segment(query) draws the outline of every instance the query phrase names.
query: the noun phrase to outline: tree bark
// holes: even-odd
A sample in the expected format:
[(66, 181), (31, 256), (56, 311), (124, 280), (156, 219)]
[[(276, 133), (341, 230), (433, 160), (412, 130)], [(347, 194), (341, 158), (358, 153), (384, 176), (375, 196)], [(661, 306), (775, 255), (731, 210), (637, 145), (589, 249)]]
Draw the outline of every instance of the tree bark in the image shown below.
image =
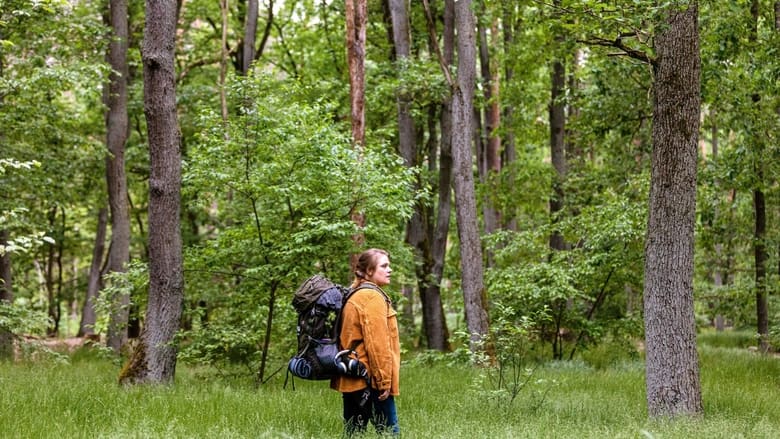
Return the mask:
[[(406, 64), (410, 56), (410, 33), (409, 18), (405, 0), (389, 0), (388, 4), (391, 26), (392, 44), (396, 69), (400, 77), (406, 68)], [(417, 131), (411, 112), (412, 98), (399, 89), (396, 94), (398, 125), (399, 131), (398, 150), (406, 166), (412, 168), (418, 165)], [(428, 252), (430, 241), (425, 224), (425, 207), (422, 201), (415, 202), (413, 213), (406, 226), (406, 242), (415, 249), (418, 271), (418, 279), (427, 277), (428, 273), (424, 255)], [(408, 300), (404, 310), (404, 318), (410, 322), (414, 322), (413, 309), (413, 300)], [(413, 299), (413, 289), (407, 286), (403, 288), (404, 293), (409, 299)], [(422, 177), (418, 175), (418, 180), (412, 190), (417, 191), (423, 184), (419, 181)]]
[[(755, 290), (756, 304), (757, 330), (759, 340), (758, 347), (760, 352), (766, 353), (769, 349), (769, 322), (766, 277), (768, 254), (766, 247), (766, 206), (765, 195), (763, 191), (764, 181), (764, 170), (763, 166), (764, 154), (763, 140), (755, 138), (754, 171), (756, 181), (753, 191), (754, 217), (754, 235), (753, 239), (754, 247)], [(752, 0), (751, 7), (752, 24), (748, 38), (751, 44), (751, 50), (755, 50), (758, 40), (759, 0)], [(755, 90), (751, 97), (753, 104), (758, 106), (761, 100), (761, 95)]]
[(476, 57), (475, 22), (470, 0), (460, 0), (455, 2), (455, 20), (457, 36), (458, 72), (452, 95), (452, 148), (456, 214), (461, 260), (461, 284), (464, 300), (466, 325), (470, 335), (470, 350), (475, 351), (486, 349), (482, 343), (488, 334), (487, 293), (484, 286), (482, 253), (477, 220), (477, 210), (474, 183), (471, 142), (473, 138), (473, 105)]
[(101, 271), (101, 267), (105, 250), (105, 245), (108, 217), (108, 209), (104, 207), (99, 210), (98, 216), (98, 220), (91, 264), (89, 272), (88, 283), (85, 300), (82, 309), (82, 315), (78, 333), (78, 336), (94, 337), (95, 333), (94, 328), (96, 321), (96, 312), (94, 307), (102, 286)]
[[(13, 288), (12, 267), (10, 253), (6, 252), (0, 255), (0, 302), (4, 302), (9, 305), (13, 304), (14, 297), (13, 292)], [(0, 328), (0, 360), (3, 359), (11, 358), (13, 354), (13, 335), (5, 328)], [(0, 231), (0, 246), (6, 247), (10, 239), (10, 233), (6, 228)]]
[[(438, 165), (436, 159), (437, 142), (430, 140), (436, 138), (435, 127), (436, 108), (430, 107), (429, 112), (429, 141), (428, 145), (429, 157), (429, 170), (433, 175), (438, 167), (438, 182), (433, 185), (438, 193), (438, 200), (435, 213), (433, 207), (427, 210), (425, 225), (429, 239), (422, 256), (423, 264), (418, 269), (418, 280), (422, 311), (423, 331), (429, 349), (444, 351), (450, 350), (449, 335), (441, 297), (441, 283), (448, 239), (451, 207), (452, 175), (452, 157), (451, 153), (452, 125), (451, 97), (445, 97), (439, 112), (440, 136), (438, 143), (439, 155)], [(450, 81), (449, 71), (454, 57), (454, 0), (445, 0), (443, 14), (443, 49), (439, 50), (433, 17), (439, 15), (432, 12), (427, 0), (423, 2), (427, 19), (429, 34), (429, 45), (431, 52), (438, 55), (445, 77)]]
[(656, 58), (654, 65), (653, 147), (645, 262), (644, 313), (645, 318), (647, 403), (650, 417), (702, 414), (702, 407), (693, 301), (694, 240), (697, 157), (700, 106), (700, 74), (701, 68), (698, 31), (698, 7), (695, 0), (685, 9), (670, 8), (664, 29), (656, 38)]
[[(223, 124), (226, 125), (228, 120), (227, 93), (225, 86), (229, 53), (229, 49), (227, 41), (228, 29), (228, 0), (220, 0), (221, 24), (221, 48), (219, 76), (218, 81), (221, 115)], [(245, 73), (243, 63), (240, 67), (239, 73)], [(227, 129), (224, 129), (225, 140), (228, 140)]]
[(146, 0), (146, 20), (142, 56), (144, 71), (144, 110), (146, 115), (150, 154), (149, 207), (149, 295), (145, 323), (138, 345), (130, 361), (120, 375), (120, 383), (154, 383), (161, 384), (172, 383), (175, 373), (177, 349), (173, 342), (181, 319), (184, 287), (180, 226), (181, 154), (176, 108), (174, 59), (176, 23), (176, 2), (172, 0)]
[[(552, 196), (549, 202), (551, 219), (553, 224), (559, 223), (564, 204), (564, 195), (563, 183), (566, 176), (567, 169), (565, 145), (565, 126), (566, 122), (565, 109), (565, 66), (559, 55), (554, 55), (551, 74), (551, 94), (549, 106), (550, 142), (551, 161), (555, 172), (553, 179)], [(549, 241), (550, 249), (559, 251), (566, 249), (566, 244), (559, 230), (553, 229)], [(562, 35), (555, 35), (556, 44), (563, 41)], [(555, 0), (555, 5), (560, 6), (560, 0)]]
[[(11, 257), (9, 252), (0, 253), (0, 300), (6, 301), (8, 303), (12, 303), (14, 299), (13, 290), (13, 283)], [(2, 229), (0, 232), (0, 246), (6, 247), (10, 239), (10, 232), (6, 229)]]
[[(125, 273), (129, 259), (130, 233), (130, 222), (124, 156), (129, 124), (127, 105), (127, 81), (128, 75), (127, 54), (129, 33), (128, 26), (128, 0), (111, 0), (109, 6), (110, 26), (112, 30), (112, 36), (108, 52), (108, 60), (112, 69), (106, 89), (105, 97), (108, 110), (105, 117), (107, 136), (106, 178), (111, 216), (111, 242), (107, 259), (106, 273)], [(129, 293), (121, 293), (119, 297), (113, 299), (107, 338), (107, 345), (118, 353), (128, 340), (127, 330), (130, 300)]]
[(365, 71), (364, 67), (365, 57), (367, 10), (366, 0), (346, 0), (345, 4), (346, 22), (346, 40), (350, 87), (351, 117), (352, 137), (354, 145), (358, 147), (364, 146), (365, 134)]
[[(506, 99), (504, 102), (506, 106), (502, 109), (503, 115), (504, 134), (502, 157), (502, 167), (508, 166), (516, 160), (516, 150), (515, 133), (513, 128), (514, 110), (513, 104)], [(514, 38), (515, 28), (519, 26), (515, 19), (515, 4), (505, 2), (502, 5), (504, 45), (504, 57), (509, 60), (511, 47), (516, 43)], [(512, 209), (502, 211), (501, 227), (511, 230), (517, 230), (517, 219)], [(504, 80), (505, 84), (512, 84), (514, 76), (514, 69), (511, 62), (505, 62)], [(510, 170), (509, 181), (509, 185), (513, 185), (515, 178), (515, 172)]]
[(245, 25), (242, 49), (242, 59), (240, 71), (243, 75), (247, 74), (255, 57), (255, 48), (257, 31), (259, 8), (259, 0), (247, 0), (246, 5)]
[[(500, 123), (500, 107), (499, 103), (500, 77), (497, 63), (490, 54), (487, 28), (479, 23), (478, 27), (480, 63), (485, 103), (484, 120), (485, 139), (484, 146), (484, 184), (491, 188), (486, 194), (483, 201), (484, 205), (483, 212), (485, 234), (491, 234), (498, 230), (500, 222), (500, 215), (489, 195), (495, 191), (495, 183), (501, 168), (501, 137), (497, 134)], [(490, 34), (493, 44), (497, 46), (498, 24), (497, 17), (491, 23)], [(488, 256), (489, 265), (492, 258)]]
[[(61, 297), (60, 293), (62, 276), (62, 267), (61, 263), (63, 247), (64, 224), (65, 220), (63, 211), (62, 227), (58, 228), (56, 223), (58, 206), (50, 208), (48, 216), (51, 234), (61, 238), (56, 240), (56, 242), (46, 245), (47, 250), (45, 274), (45, 284), (47, 293), (48, 305), (48, 313), (50, 325), (47, 329), (47, 335), (53, 337), (58, 336), (61, 313), (60, 305)], [(57, 273), (55, 275), (55, 269), (57, 269)]]

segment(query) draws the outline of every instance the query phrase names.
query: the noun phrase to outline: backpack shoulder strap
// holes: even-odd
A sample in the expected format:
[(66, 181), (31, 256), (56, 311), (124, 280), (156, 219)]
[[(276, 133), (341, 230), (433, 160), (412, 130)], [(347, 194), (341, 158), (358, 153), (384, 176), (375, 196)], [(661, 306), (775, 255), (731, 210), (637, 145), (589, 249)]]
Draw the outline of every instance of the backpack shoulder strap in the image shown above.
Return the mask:
[[(344, 297), (341, 310), (338, 314), (334, 327), (335, 332), (334, 339), (338, 341), (340, 337), (343, 321), (342, 315), (346, 304), (353, 294), (362, 289), (370, 289), (380, 293), (389, 305), (390, 300), (386, 293), (377, 286), (370, 283), (364, 282), (353, 288), (351, 286)], [(354, 346), (344, 347), (352, 351), (363, 341), (358, 342), (352, 344)]]
[(382, 295), (384, 300), (389, 304), (392, 302), (387, 293), (383, 291), (380, 287), (372, 283), (367, 282), (363, 282), (354, 288), (350, 288), (348, 293), (345, 297), (344, 302), (345, 305), (347, 301), (356, 291), (363, 289), (370, 289), (378, 292)]

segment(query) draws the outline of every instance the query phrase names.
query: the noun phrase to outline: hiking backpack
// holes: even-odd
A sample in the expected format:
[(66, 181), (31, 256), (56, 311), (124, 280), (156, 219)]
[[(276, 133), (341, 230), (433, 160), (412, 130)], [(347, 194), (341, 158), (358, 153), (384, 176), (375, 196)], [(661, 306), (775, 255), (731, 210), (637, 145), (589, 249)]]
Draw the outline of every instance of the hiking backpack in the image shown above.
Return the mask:
[(348, 349), (340, 350), (338, 339), (341, 327), (341, 312), (349, 297), (359, 288), (372, 288), (368, 283), (352, 289), (335, 284), (321, 275), (314, 275), (303, 282), (293, 296), (292, 304), (298, 314), (297, 329), (298, 352), (288, 363), (288, 372), (299, 378), (314, 380), (324, 380), (339, 375), (345, 375), (362, 377), (368, 380), (366, 367), (359, 362), (353, 346)]

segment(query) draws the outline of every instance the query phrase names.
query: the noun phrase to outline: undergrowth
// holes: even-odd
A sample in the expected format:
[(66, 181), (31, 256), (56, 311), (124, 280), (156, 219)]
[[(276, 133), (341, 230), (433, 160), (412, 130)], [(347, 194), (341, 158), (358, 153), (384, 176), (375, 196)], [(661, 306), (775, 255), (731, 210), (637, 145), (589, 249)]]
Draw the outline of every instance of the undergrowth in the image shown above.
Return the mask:
[[(704, 345), (699, 349), (705, 414), (701, 417), (651, 421), (646, 414), (643, 365), (640, 358), (621, 362), (599, 362), (597, 367), (583, 360), (547, 363), (511, 371), (520, 375), (503, 377), (503, 387), (497, 385), (498, 369), (468, 367), (450, 357), (431, 353), (402, 365), (401, 395), (396, 399), (404, 438), (606, 438), (690, 438), (775, 437), (780, 428), (780, 360), (741, 349)], [(99, 353), (76, 352), (67, 363), (47, 361), (0, 364), (0, 438), (203, 438), (338, 438), (341, 434), (341, 397), (324, 382), (295, 381), (284, 388), (284, 373), (257, 387), (252, 379), (204, 379), (204, 371), (179, 365), (175, 386), (166, 387), (137, 386), (125, 388), (117, 385), (117, 364)]]

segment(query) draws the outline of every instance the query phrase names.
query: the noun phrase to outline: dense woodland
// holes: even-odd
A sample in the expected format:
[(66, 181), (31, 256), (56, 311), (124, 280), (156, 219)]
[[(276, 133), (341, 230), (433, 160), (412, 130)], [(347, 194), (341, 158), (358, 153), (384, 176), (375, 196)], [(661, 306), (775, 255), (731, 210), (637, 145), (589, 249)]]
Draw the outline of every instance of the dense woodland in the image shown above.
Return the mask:
[[(31, 337), (89, 337), (129, 359), (122, 376), (131, 382), (171, 381), (177, 360), (252, 374), (260, 384), (284, 365), (295, 348), (295, 316), (289, 299), (300, 282), (318, 271), (343, 284), (349, 281), (350, 255), (369, 246), (390, 250), (394, 270), (392, 292), (401, 311), (405, 355), (439, 350), (494, 364), (517, 359), (570, 360), (604, 344), (647, 359), (648, 408), (652, 414), (701, 412), (695, 340), (699, 328), (752, 328), (760, 352), (780, 349), (780, 313), (777, 290), (780, 273), (780, 160), (780, 1), (423, 0), (265, 1), (4, 0), (0, 1), (0, 351), (5, 357)], [(671, 387), (683, 397), (663, 393)]]

